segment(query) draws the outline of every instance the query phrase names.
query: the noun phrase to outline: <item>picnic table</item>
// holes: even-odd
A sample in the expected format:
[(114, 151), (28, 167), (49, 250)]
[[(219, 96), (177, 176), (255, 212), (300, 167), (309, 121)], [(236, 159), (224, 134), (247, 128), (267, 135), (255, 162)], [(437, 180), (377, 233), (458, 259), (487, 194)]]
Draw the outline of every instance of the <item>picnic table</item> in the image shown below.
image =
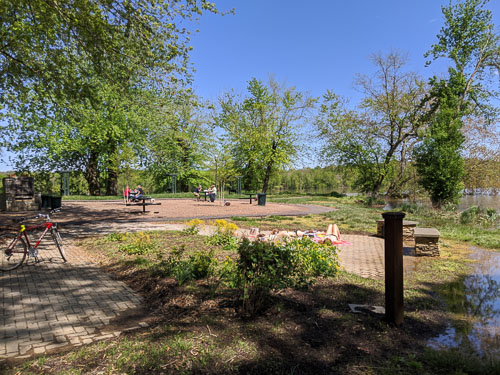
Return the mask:
[[(142, 206), (143, 208), (143, 213), (147, 212), (146, 211), (146, 206), (153, 205), (161, 205), (161, 203), (160, 202), (156, 203), (157, 202), (152, 202), (152, 197), (141, 196), (138, 200), (142, 202), (132, 202), (126, 203), (126, 206)], [(137, 198), (133, 198), (131, 199), (135, 199)], [(145, 202), (148, 201), (150, 202)]]
[(249, 199), (249, 203), (252, 204), (252, 201), (253, 199), (256, 195), (256, 193), (249, 193), (245, 194), (240, 194), (243, 195), (249, 196), (249, 198), (245, 197), (241, 197), (237, 199)]
[(207, 201), (207, 196), (208, 198), (210, 194), (211, 193), (206, 190), (203, 191), (199, 193), (201, 194), (202, 192), (204, 195), (204, 201)]

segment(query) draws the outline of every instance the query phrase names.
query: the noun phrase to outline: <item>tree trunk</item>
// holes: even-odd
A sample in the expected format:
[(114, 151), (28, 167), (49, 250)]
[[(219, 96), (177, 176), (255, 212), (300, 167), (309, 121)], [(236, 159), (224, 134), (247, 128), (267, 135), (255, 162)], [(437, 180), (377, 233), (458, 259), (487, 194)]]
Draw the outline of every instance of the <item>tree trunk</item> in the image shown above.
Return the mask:
[(271, 161), (267, 166), (266, 169), (263, 184), (262, 193), (266, 194), (267, 191), (270, 178), (273, 164)]
[(117, 170), (114, 166), (108, 168), (108, 175), (106, 187), (106, 195), (111, 196), (119, 195), (118, 194), (118, 174)]
[(90, 155), (85, 173), (85, 177), (87, 181), (90, 195), (95, 196), (99, 196), (100, 194), (99, 172), (98, 167), (98, 152), (92, 151)]

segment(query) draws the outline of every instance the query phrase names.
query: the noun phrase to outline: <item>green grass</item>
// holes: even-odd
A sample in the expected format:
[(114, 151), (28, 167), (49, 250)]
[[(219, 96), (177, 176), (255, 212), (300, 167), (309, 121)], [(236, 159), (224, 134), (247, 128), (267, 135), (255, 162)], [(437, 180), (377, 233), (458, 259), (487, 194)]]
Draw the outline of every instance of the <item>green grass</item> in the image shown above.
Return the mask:
[[(297, 224), (303, 225), (305, 229), (313, 227), (317, 229), (326, 229), (325, 221), (336, 223), (343, 232), (358, 232), (372, 234), (376, 233), (376, 220), (381, 219), (384, 211), (380, 208), (367, 207), (358, 197), (351, 197), (337, 198), (326, 196), (303, 195), (305, 196), (270, 196), (268, 200), (283, 203), (300, 203), (324, 205), (336, 208), (338, 210), (319, 215), (310, 215), (299, 218)], [(500, 220), (487, 228), (479, 223), (465, 224), (460, 223), (460, 216), (459, 212), (438, 211), (431, 208), (407, 206), (413, 211), (406, 213), (405, 220), (414, 220), (419, 222), (419, 227), (435, 227), (441, 232), (441, 239), (459, 241), (486, 248), (500, 250)], [(284, 229), (292, 223), (284, 221), (279, 223), (271, 218), (264, 218), (259, 221), (268, 227), (276, 227), (280, 229)], [(256, 220), (251, 224), (257, 226), (260, 222)]]
[[(327, 372), (328, 363), (339, 373), (374, 374), (496, 374), (500, 365), (494, 361), (480, 361), (477, 357), (460, 355), (454, 350), (436, 352), (425, 348), (426, 337), (433, 337), (445, 327), (445, 317), (453, 322), (460, 322), (463, 312), (449, 301), (450, 294), (461, 296), (459, 285), (468, 271), (467, 248), (451, 241), (442, 250), (442, 257), (435, 259), (427, 258), (419, 260), (418, 271), (405, 276), (405, 325), (398, 329), (368, 315), (356, 315), (349, 313), (346, 304), (360, 302), (379, 305), (384, 304), (384, 281), (367, 279), (343, 272), (331, 279), (325, 279), (312, 288), (275, 296), (275, 303), (264, 315), (252, 320), (240, 320), (236, 313), (238, 307), (227, 303), (234, 297), (229, 287), (224, 287), (212, 298), (206, 291), (206, 284), (192, 282), (181, 287), (174, 284), (161, 288), (163, 278), (153, 272), (159, 261), (158, 252), (133, 255), (120, 251), (120, 247), (130, 236), (117, 234), (97, 239), (87, 239), (81, 243), (88, 251), (105, 255), (110, 263), (108, 270), (119, 273), (122, 278), (148, 292), (148, 300), (158, 300), (163, 320), (149, 329), (128, 334), (112, 340), (88, 345), (66, 354), (44, 356), (21, 364), (5, 373), (42, 374), (49, 372), (61, 374), (103, 373), (110, 374), (145, 374), (164, 373), (187, 374), (274, 373), (278, 374), (293, 373), (315, 374)], [(170, 231), (148, 233), (152, 240), (161, 245), (163, 257), (175, 248), (184, 245), (186, 255), (207, 247), (202, 236)], [(221, 260), (235, 254), (218, 247), (216, 257)], [(320, 335), (322, 344), (316, 348), (310, 347)], [(315, 216), (303, 220), (314, 220), (320, 216)], [(451, 311), (446, 312), (447, 300)], [(455, 300), (454, 304), (460, 306), (461, 302)]]

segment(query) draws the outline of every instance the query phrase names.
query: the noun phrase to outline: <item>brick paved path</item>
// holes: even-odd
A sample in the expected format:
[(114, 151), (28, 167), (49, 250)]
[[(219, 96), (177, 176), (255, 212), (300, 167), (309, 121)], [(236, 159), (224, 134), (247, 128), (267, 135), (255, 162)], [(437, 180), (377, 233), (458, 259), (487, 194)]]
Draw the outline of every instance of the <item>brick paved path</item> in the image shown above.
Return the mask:
[[(384, 239), (372, 236), (352, 235), (343, 235), (342, 239), (350, 243), (352, 245), (343, 245), (339, 246), (340, 253), (339, 254), (341, 266), (348, 272), (367, 278), (383, 280), (385, 275), (384, 264)], [(405, 248), (403, 258), (404, 272), (411, 272), (415, 265), (415, 256), (407, 255), (411, 249)]]
[(64, 236), (68, 263), (63, 263), (58, 251), (51, 241), (50, 237), (46, 237), (46, 245), (41, 244), (39, 254), (43, 261), (35, 264), (31, 261), (16, 270), (0, 274), (1, 295), (0, 304), (0, 361), (9, 358), (25, 358), (35, 354), (42, 354), (68, 346), (78, 346), (96, 341), (115, 337), (121, 334), (119, 330), (106, 331), (105, 327), (126, 310), (140, 308), (141, 298), (123, 283), (112, 279), (89, 261), (87, 257)]
[[(175, 224), (145, 223), (137, 224), (118, 224), (100, 223), (93, 226), (66, 226), (62, 232), (69, 263), (63, 263), (55, 246), (48, 237), (42, 242), (40, 254), (43, 261), (35, 265), (31, 262), (17, 270), (0, 274), (0, 361), (10, 358), (24, 358), (72, 346), (79, 346), (93, 342), (119, 336), (122, 330), (147, 326), (147, 322), (120, 320), (119, 329), (107, 329), (106, 327), (125, 312), (140, 308), (142, 299), (123, 283), (113, 279), (98, 268), (89, 258), (82, 249), (72, 245), (72, 239), (85, 235), (103, 234), (117, 231), (148, 230), (181, 230), (183, 225)], [(345, 270), (367, 278), (384, 279), (384, 240), (369, 236), (347, 235), (343, 238), (352, 244), (340, 246), (340, 261)], [(405, 269), (411, 269), (414, 262), (413, 258), (404, 256)]]

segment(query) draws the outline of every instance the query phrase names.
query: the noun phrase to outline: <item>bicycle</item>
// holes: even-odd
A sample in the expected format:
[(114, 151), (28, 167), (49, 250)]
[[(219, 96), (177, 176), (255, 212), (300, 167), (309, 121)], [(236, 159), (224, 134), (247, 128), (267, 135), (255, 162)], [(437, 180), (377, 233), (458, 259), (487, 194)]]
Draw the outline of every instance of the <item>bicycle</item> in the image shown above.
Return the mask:
[[(0, 271), (11, 271), (21, 266), (28, 256), (35, 258), (35, 263), (39, 263), (38, 254), (38, 247), (45, 235), (49, 231), (56, 246), (64, 262), (67, 262), (61, 237), (57, 228), (57, 223), (52, 222), (49, 214), (57, 213), (61, 209), (54, 209), (48, 214), (39, 214), (31, 218), (25, 218), (15, 219), (15, 221), (21, 223), (29, 219), (46, 218), (45, 223), (27, 227), (21, 224), (18, 233), (8, 233), (0, 235), (0, 248), (8, 247), (4, 250), (0, 250)], [(27, 232), (45, 227), (37, 242), (32, 246)]]

